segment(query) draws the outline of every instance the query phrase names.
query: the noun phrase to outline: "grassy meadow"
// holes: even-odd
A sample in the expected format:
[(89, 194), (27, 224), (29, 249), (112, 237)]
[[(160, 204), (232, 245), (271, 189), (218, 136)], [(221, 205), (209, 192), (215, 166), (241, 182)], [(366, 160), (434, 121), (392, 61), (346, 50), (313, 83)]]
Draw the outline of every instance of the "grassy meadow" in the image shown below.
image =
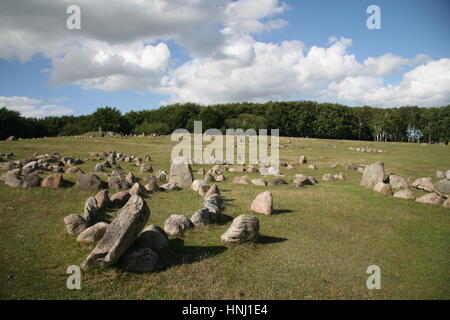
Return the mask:
[[(309, 163), (317, 164), (318, 170), (307, 169), (307, 165), (295, 165), (295, 170), (280, 168), (286, 180), (298, 172), (315, 176), (319, 184), (296, 189), (291, 180), (288, 185), (269, 187), (231, 184), (232, 177), (247, 174), (224, 172), (226, 180), (217, 184), (226, 202), (224, 214), (232, 218), (249, 212), (250, 203), (258, 193), (269, 189), (273, 193), (275, 214), (269, 216), (259, 215), (261, 236), (258, 243), (225, 247), (219, 239), (231, 224), (231, 218), (220, 224), (191, 229), (181, 238), (171, 238), (169, 247), (161, 253), (156, 270), (148, 274), (131, 274), (114, 267), (83, 272), (81, 290), (66, 289), (66, 270), (69, 265), (79, 265), (95, 246), (79, 243), (66, 233), (63, 218), (71, 213), (82, 214), (85, 199), (96, 192), (80, 191), (75, 186), (56, 190), (11, 188), (0, 182), (0, 299), (450, 299), (450, 210), (385, 196), (359, 186), (362, 173), (344, 170), (344, 166), (328, 167), (335, 162), (361, 164), (384, 161), (386, 169), (405, 178), (435, 177), (436, 170), (450, 170), (450, 148), (438, 145), (331, 140), (280, 138), (282, 146), (303, 146), (303, 149), (282, 147), (279, 159), (297, 162), (299, 155), (306, 155)], [(39, 154), (57, 151), (63, 156), (85, 157), (90, 152), (114, 151), (142, 157), (149, 153), (154, 171), (161, 169), (168, 171), (171, 149), (175, 143), (167, 137), (91, 138), (55, 138), (15, 141), (0, 141), (0, 153), (15, 152), (14, 160)], [(203, 205), (202, 197), (190, 189), (152, 194), (146, 199), (151, 211), (149, 223), (161, 226), (171, 214), (182, 214), (189, 217)], [(366, 288), (367, 268), (370, 264), (381, 267), (381, 290), (370, 290)], [(348, 181), (322, 182), (323, 174), (345, 172)], [(348, 147), (380, 147), (386, 153), (366, 153), (351, 151)], [(133, 163), (118, 162), (124, 171), (131, 171), (138, 177), (144, 177)], [(79, 166), (85, 172), (93, 172), (96, 161), (89, 161)], [(203, 165), (193, 165), (194, 179), (202, 178), (195, 172)], [(76, 175), (64, 174), (65, 180), (75, 181)], [(261, 176), (249, 173), (249, 180)], [(336, 148), (324, 148), (329, 144)], [(106, 182), (107, 177), (99, 175)]]

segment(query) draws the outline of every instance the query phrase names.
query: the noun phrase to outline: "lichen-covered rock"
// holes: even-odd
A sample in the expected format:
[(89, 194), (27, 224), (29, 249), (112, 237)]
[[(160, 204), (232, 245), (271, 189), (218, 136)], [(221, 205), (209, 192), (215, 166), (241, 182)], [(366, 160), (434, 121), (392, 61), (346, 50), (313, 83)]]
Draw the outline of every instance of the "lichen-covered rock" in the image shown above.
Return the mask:
[(214, 222), (215, 219), (212, 219), (211, 214), (207, 208), (202, 208), (194, 213), (190, 219), (195, 226), (205, 226), (210, 224)]
[(235, 243), (253, 242), (257, 240), (259, 233), (260, 226), (259, 221), (254, 215), (248, 214), (243, 214), (234, 219), (228, 230), (224, 233), (221, 237), (222, 242), (226, 244)]
[(362, 179), (360, 185), (367, 188), (372, 189), (377, 183), (382, 182), (383, 182), (384, 178), (384, 163), (382, 162), (377, 162), (370, 165), (367, 165), (364, 170)]
[(176, 214), (172, 215), (165, 221), (164, 226), (164, 230), (167, 234), (175, 236), (179, 236), (184, 234), (186, 231), (194, 226), (191, 220), (188, 218), (182, 215), (174, 215)]
[(23, 178), (22, 185), (23, 188), (28, 188), (39, 187), (41, 184), (41, 177), (36, 173), (31, 173)]
[(88, 228), (88, 224), (85, 219), (81, 216), (76, 214), (72, 214), (70, 215), (65, 217), (64, 220), (67, 232), (71, 235), (77, 236), (79, 234)]
[(398, 198), (409, 200), (413, 200), (415, 199), (415, 195), (413, 191), (408, 188), (409, 189), (401, 189), (394, 193), (393, 196), (393, 197)]
[(112, 195), (110, 199), (114, 207), (121, 207), (125, 205), (129, 200), (131, 196), (131, 194), (127, 191), (120, 191), (122, 192), (118, 192), (113, 195)]
[(433, 192), (434, 188), (434, 186), (431, 178), (420, 178), (418, 179), (417, 179), (411, 183), (411, 187), (428, 192)]
[(111, 202), (109, 196), (109, 191), (106, 189), (97, 193), (95, 196), (96, 201), (98, 209), (102, 210), (110, 206), (111, 204)]
[(92, 243), (99, 241), (104, 235), (109, 225), (108, 223), (104, 222), (98, 222), (80, 233), (77, 237), (77, 242)]
[(101, 181), (99, 177), (97, 175), (93, 174), (79, 174), (77, 177), (77, 184), (76, 182), (77, 187), (81, 189), (82, 190), (96, 190), (101, 188)]
[(429, 204), (439, 206), (443, 203), (443, 199), (441, 196), (434, 193), (430, 193), (416, 199), (415, 201), (421, 203)]
[(188, 159), (183, 157), (173, 159), (171, 165), (170, 172), (168, 182), (175, 184), (180, 188), (188, 188), (192, 185), (193, 179), (192, 169)]
[(382, 194), (386, 196), (392, 195), (392, 192), (390, 184), (382, 183), (384, 182), (379, 182), (374, 186), (373, 190)]

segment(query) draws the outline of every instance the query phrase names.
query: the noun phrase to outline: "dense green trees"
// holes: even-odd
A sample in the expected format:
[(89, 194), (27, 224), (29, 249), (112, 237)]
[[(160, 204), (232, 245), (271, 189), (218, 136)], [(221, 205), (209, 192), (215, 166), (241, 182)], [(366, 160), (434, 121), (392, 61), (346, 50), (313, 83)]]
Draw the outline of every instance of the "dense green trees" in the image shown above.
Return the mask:
[(224, 132), (227, 128), (256, 129), (279, 129), (282, 136), (309, 137), (364, 140), (416, 142), (448, 141), (450, 137), (450, 105), (438, 108), (420, 108), (416, 106), (383, 109), (366, 106), (360, 107), (352, 107), (336, 104), (307, 101), (290, 101), (288, 102), (268, 102), (263, 104), (249, 103), (230, 103), (221, 105), (201, 106), (192, 103), (168, 105), (160, 108), (138, 111), (131, 111), (123, 115), (117, 108), (103, 107), (96, 110), (93, 114), (80, 116), (49, 117), (41, 119), (22, 118), (19, 113), (0, 107), (0, 138), (4, 139), (12, 135), (22, 138), (65, 135), (78, 135), (99, 129), (127, 134), (157, 133), (166, 135), (179, 128), (193, 130), (194, 121), (202, 121), (203, 130), (214, 127)]

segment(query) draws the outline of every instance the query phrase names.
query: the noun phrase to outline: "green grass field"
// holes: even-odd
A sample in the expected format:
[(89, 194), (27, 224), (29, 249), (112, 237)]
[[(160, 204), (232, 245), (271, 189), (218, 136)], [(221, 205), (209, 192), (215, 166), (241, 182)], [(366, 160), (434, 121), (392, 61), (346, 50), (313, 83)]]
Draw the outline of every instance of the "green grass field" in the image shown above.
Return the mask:
[[(66, 289), (66, 270), (69, 265), (79, 265), (95, 246), (77, 243), (66, 231), (62, 218), (73, 213), (82, 214), (85, 199), (96, 194), (71, 187), (58, 190), (11, 188), (0, 182), (0, 299), (450, 299), (450, 210), (385, 196), (358, 186), (362, 173), (345, 171), (343, 166), (332, 169), (328, 166), (336, 162), (362, 164), (384, 161), (386, 169), (405, 178), (434, 177), (436, 170), (450, 170), (450, 148), (439, 145), (429, 145), (290, 138), (292, 145), (303, 145), (304, 149), (280, 149), (280, 159), (296, 161), (301, 154), (307, 155), (309, 163), (317, 164), (318, 170), (307, 169), (305, 165), (296, 165), (295, 171), (281, 168), (286, 180), (297, 172), (315, 176), (320, 181), (318, 185), (297, 188), (292, 184), (275, 187), (231, 184), (232, 177), (243, 174), (225, 172), (226, 180), (218, 184), (227, 204), (224, 214), (233, 217), (249, 212), (251, 202), (257, 194), (265, 190), (273, 192), (275, 214), (270, 216), (257, 215), (261, 224), (261, 237), (258, 243), (225, 247), (220, 243), (220, 235), (225, 232), (231, 222), (192, 229), (181, 238), (172, 238), (169, 247), (161, 255), (156, 271), (148, 274), (126, 273), (115, 267), (83, 272), (81, 290)], [(13, 151), (17, 159), (58, 150), (62, 156), (86, 157), (89, 152), (115, 151), (138, 156), (151, 155), (154, 170), (168, 170), (171, 149), (174, 144), (169, 137), (139, 138), (56, 138), (0, 142), (0, 153)], [(171, 214), (182, 214), (189, 217), (202, 206), (202, 198), (190, 189), (152, 194), (146, 200), (152, 212), (148, 224), (162, 225)], [(381, 290), (368, 290), (366, 268), (377, 264), (381, 269)], [(324, 173), (342, 172), (347, 175), (348, 181), (321, 182)], [(384, 153), (364, 153), (351, 151), (347, 148), (371, 146), (388, 151)], [(122, 168), (143, 177), (133, 163), (121, 163)], [(79, 167), (86, 172), (92, 172), (95, 162), (89, 161)], [(75, 181), (76, 175), (65, 175), (66, 180)], [(281, 138), (281, 143), (285, 146), (287, 138)], [(337, 148), (324, 148), (329, 143)], [(202, 166), (194, 165), (194, 173)], [(260, 177), (252, 173), (249, 178)]]

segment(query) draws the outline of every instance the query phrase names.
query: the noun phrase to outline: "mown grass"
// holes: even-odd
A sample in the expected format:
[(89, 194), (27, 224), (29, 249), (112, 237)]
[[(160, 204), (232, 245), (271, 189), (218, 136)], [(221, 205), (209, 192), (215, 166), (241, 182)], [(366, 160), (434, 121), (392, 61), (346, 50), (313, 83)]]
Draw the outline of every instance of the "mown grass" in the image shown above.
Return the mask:
[[(66, 233), (62, 219), (69, 214), (82, 212), (85, 198), (95, 194), (72, 187), (58, 190), (38, 189), (16, 189), (0, 184), (0, 298), (5, 299), (450, 299), (449, 247), (450, 218), (448, 209), (383, 196), (359, 186), (361, 173), (345, 171), (342, 166), (332, 169), (328, 166), (334, 162), (362, 164), (384, 161), (387, 169), (406, 178), (434, 177), (436, 170), (447, 170), (450, 166), (450, 148), (437, 145), (427, 145), (290, 138), (290, 145), (302, 145), (303, 149), (280, 149), (280, 159), (296, 161), (302, 153), (320, 169), (308, 170), (305, 165), (297, 165), (295, 170), (281, 170), (287, 177), (299, 173), (314, 175), (319, 181), (324, 173), (346, 172), (348, 181), (323, 182), (303, 188), (295, 188), (292, 184), (275, 187), (262, 187), (231, 184), (232, 177), (243, 174), (225, 172), (226, 180), (218, 185), (227, 203), (224, 214), (232, 218), (249, 211), (250, 203), (259, 192), (270, 190), (273, 194), (276, 214), (269, 216), (257, 215), (261, 223), (261, 238), (258, 243), (224, 247), (219, 237), (229, 226), (230, 220), (217, 225), (192, 229), (180, 238), (171, 238), (169, 248), (160, 254), (160, 261), (155, 272), (148, 274), (131, 274), (115, 268), (83, 272), (81, 290), (66, 289), (66, 270), (69, 265), (79, 265), (95, 246), (78, 243)], [(168, 137), (140, 138), (96, 138), (92, 139), (62, 138), (0, 142), (0, 153), (13, 151), (17, 159), (39, 153), (58, 151), (65, 156), (85, 157), (91, 150), (96, 152), (113, 150), (139, 156), (151, 155), (153, 168), (168, 170), (171, 149), (174, 144)], [(147, 199), (151, 212), (149, 223), (162, 226), (168, 216), (175, 213), (190, 216), (202, 206), (202, 199), (190, 189), (152, 194)], [(382, 290), (367, 290), (367, 267), (374, 264), (380, 266), (382, 274)], [(384, 149), (387, 153), (364, 153), (347, 150), (349, 146), (360, 147), (369, 145)], [(139, 177), (144, 177), (133, 164), (119, 163), (125, 171), (131, 170)], [(78, 166), (86, 172), (92, 172), (95, 161)], [(64, 175), (66, 180), (75, 181), (76, 175)], [(329, 143), (337, 148), (324, 148)], [(280, 140), (286, 146), (287, 137)], [(194, 165), (195, 171), (202, 166)]]

